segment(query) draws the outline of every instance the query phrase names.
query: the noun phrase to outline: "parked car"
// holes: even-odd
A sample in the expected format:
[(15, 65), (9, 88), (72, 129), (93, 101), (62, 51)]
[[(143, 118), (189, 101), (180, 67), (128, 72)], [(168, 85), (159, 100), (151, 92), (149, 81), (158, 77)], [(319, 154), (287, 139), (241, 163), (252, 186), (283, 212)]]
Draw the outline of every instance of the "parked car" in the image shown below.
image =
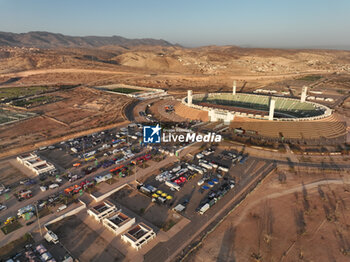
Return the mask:
[(59, 212), (67, 208), (67, 205), (61, 205), (57, 210), (57, 212)]
[(26, 226), (28, 226), (34, 223), (36, 221), (30, 221), (26, 223)]
[(52, 189), (58, 188), (60, 186), (56, 183), (49, 185), (49, 188)]

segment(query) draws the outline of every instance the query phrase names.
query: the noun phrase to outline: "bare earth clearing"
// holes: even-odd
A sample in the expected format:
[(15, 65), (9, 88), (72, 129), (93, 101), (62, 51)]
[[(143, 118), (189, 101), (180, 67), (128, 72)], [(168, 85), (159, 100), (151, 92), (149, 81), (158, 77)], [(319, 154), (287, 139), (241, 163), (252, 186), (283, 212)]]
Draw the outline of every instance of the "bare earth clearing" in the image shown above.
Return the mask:
[[(252, 193), (240, 206), (233, 211), (215, 231), (206, 238), (201, 247), (187, 258), (187, 261), (314, 261), (349, 261), (350, 244), (348, 240), (350, 235), (348, 217), (350, 216), (349, 209), (350, 201), (348, 173), (322, 175), (304, 171), (297, 175), (287, 171), (282, 171), (268, 177), (257, 190)], [(286, 181), (281, 184), (280, 179), (285, 176)]]

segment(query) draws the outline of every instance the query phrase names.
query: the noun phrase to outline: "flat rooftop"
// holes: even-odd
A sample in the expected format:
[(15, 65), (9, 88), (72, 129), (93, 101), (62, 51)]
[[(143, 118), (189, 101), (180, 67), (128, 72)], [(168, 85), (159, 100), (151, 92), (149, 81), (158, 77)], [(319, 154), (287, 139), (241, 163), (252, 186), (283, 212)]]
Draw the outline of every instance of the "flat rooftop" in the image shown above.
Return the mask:
[(117, 215), (113, 216), (110, 218), (107, 219), (109, 220), (115, 224), (115, 225), (119, 226), (125, 221), (131, 219), (128, 216), (120, 212)]
[(150, 231), (152, 230), (152, 229), (143, 223), (139, 223), (130, 229), (126, 234), (126, 235), (132, 239), (137, 240), (141, 238)]
[(105, 203), (101, 203), (103, 204), (100, 204), (96, 206), (92, 207), (99, 213), (102, 213), (103, 212), (109, 208)]
[(52, 165), (47, 165), (49, 164), (46, 163), (42, 164), (38, 166), (34, 167), (34, 169), (39, 170), (44, 169), (48, 167), (52, 167)]
[(102, 213), (112, 207), (113, 208), (116, 206), (107, 200), (103, 202), (96, 205), (91, 208), (91, 209), (94, 213), (98, 214)]
[(33, 157), (37, 155), (30, 153), (26, 153), (28, 154), (23, 154), (19, 156), (18, 157), (22, 159), (28, 158), (29, 157)]
[(35, 159), (26, 160), (30, 163), (33, 164), (44, 161), (45, 160), (43, 160), (39, 158), (35, 158)]

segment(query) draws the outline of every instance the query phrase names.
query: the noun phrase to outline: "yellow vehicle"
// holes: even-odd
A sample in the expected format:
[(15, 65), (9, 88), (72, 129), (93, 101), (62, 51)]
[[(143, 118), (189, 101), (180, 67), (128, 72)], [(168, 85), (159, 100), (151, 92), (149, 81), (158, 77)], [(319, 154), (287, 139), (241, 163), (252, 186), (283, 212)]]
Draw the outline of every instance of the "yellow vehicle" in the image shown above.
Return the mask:
[(8, 217), (6, 221), (4, 223), (5, 225), (13, 223), (15, 220), (16, 222), (16, 217), (14, 216), (12, 217)]
[(158, 198), (159, 196), (159, 195), (154, 193), (152, 196), (154, 198)]
[(86, 161), (90, 161), (96, 158), (93, 156), (83, 159)]

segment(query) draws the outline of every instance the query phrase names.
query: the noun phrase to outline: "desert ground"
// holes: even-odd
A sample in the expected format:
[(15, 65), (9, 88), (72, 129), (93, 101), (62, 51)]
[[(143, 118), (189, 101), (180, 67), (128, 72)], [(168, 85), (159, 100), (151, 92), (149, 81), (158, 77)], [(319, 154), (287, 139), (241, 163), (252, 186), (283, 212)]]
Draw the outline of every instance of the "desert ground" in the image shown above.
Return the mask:
[[(121, 110), (132, 100), (124, 96), (108, 94), (91, 88), (95, 86), (120, 83), (139, 86), (161, 88), (178, 98), (183, 96), (189, 88), (196, 92), (208, 91), (212, 92), (231, 91), (232, 81), (237, 80), (238, 91), (249, 92), (262, 87), (292, 92), (290, 93), (298, 96), (303, 85), (329, 92), (331, 86), (335, 95), (347, 94), (349, 90), (350, 51), (308, 50), (249, 49), (232, 46), (211, 46), (191, 49), (178, 46), (148, 46), (120, 47), (112, 46), (95, 48), (68, 48), (44, 49), (24, 47), (0, 47), (0, 88), (40, 86), (50, 87), (55, 86), (70, 86), (74, 88), (49, 93), (48, 96), (58, 97), (63, 100), (27, 109), (28, 111), (39, 113), (36, 117), (13, 124), (0, 127), (0, 153), (11, 150), (12, 154), (21, 152), (15, 149), (27, 145), (26, 151), (42, 145), (43, 141), (62, 137), (68, 134), (78, 134), (89, 129), (112, 126), (126, 120)], [(316, 75), (316, 78), (306, 78), (310, 75)], [(347, 99), (344, 106), (348, 106)]]
[(349, 257), (350, 244), (348, 241), (350, 234), (349, 228), (350, 182), (348, 178), (348, 172), (342, 171), (320, 171), (309, 169), (298, 170), (280, 169), (266, 178), (260, 186), (218, 226), (185, 261), (332, 261), (348, 261)]
[[(263, 88), (289, 92), (291, 96), (299, 96), (303, 85), (335, 98), (336, 102), (330, 106), (350, 124), (350, 51), (332, 50), (291, 50), (242, 48), (234, 46), (210, 46), (198, 48), (189, 48), (173, 45), (157, 46), (138, 45), (132, 46), (75, 47), (67, 48), (0, 47), (0, 89), (12, 88), (44, 87), (48, 90), (39, 95), (30, 95), (33, 99), (41, 95), (60, 99), (26, 108), (20, 108), (2, 101), (0, 107), (35, 113), (34, 117), (11, 124), (0, 126), (0, 157), (15, 155), (72, 138), (128, 123), (123, 109), (130, 103), (134, 102), (131, 98), (94, 89), (95, 86), (119, 83), (145, 87), (162, 88), (176, 98), (184, 97), (188, 89), (198, 92), (231, 92), (233, 80), (237, 80), (238, 92), (251, 92), (258, 88)], [(284, 168), (279, 167), (277, 171), (269, 176), (193, 251), (184, 260), (189, 261), (350, 261), (350, 210), (350, 186), (349, 173), (342, 171)], [(58, 225), (63, 233), (62, 239), (64, 244), (73, 247), (73, 254), (84, 259), (99, 260), (122, 260), (123, 256), (107, 244), (79, 220), (66, 220), (67, 225)], [(157, 116), (166, 117), (163, 109), (151, 112)], [(17, 171), (13, 167), (5, 176), (9, 178)], [(73, 235), (70, 227), (76, 228), (79, 235)], [(135, 106), (145, 108), (147, 101)], [(93, 247), (87, 255), (85, 247)], [(164, 101), (159, 101), (160, 107), (164, 109)], [(162, 221), (168, 217), (158, 217)]]
[(122, 123), (124, 120), (122, 111), (125, 105), (131, 100), (124, 96), (109, 94), (94, 89), (83, 87), (77, 87), (77, 88), (50, 93), (49, 96), (57, 96), (63, 99), (61, 101), (38, 106), (27, 110), (39, 114), (35, 117), (31, 118), (9, 125), (0, 126), (0, 141), (1, 152), (7, 151), (14, 148), (23, 147), (47, 140), (64, 137), (70, 134), (80, 133), (86, 130), (90, 130), (94, 128), (111, 126)]

